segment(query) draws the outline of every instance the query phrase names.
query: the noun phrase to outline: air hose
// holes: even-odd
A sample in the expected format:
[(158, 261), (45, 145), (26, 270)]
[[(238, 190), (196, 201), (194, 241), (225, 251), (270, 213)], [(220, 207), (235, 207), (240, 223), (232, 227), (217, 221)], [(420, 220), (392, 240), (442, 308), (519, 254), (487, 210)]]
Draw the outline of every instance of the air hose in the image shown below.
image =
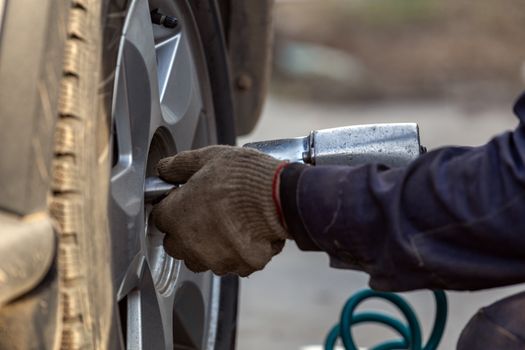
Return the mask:
[[(340, 323), (332, 328), (325, 341), (325, 350), (334, 350), (338, 339), (340, 338), (346, 350), (358, 350), (352, 335), (351, 328), (355, 325), (363, 323), (376, 323), (384, 325), (391, 328), (401, 336), (400, 340), (387, 341), (372, 348), (369, 350), (433, 350), (437, 349), (443, 335), (447, 316), (447, 300), (444, 291), (433, 291), (436, 304), (436, 314), (432, 331), (428, 341), (424, 346), (422, 343), (422, 333), (420, 324), (414, 311), (405, 299), (398, 295), (393, 293), (379, 292), (371, 290), (363, 290), (352, 296), (345, 304), (340, 317)], [(377, 298), (385, 300), (395, 305), (404, 316), (408, 324), (406, 324), (390, 316), (379, 313), (371, 312), (354, 313), (359, 304), (369, 298)]]

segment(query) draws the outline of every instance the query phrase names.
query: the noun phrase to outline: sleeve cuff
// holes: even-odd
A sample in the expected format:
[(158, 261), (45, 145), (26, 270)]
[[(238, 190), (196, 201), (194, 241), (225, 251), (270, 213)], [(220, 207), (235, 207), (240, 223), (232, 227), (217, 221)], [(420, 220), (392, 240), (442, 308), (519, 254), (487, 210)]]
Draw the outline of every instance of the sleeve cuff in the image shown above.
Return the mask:
[(285, 167), (280, 176), (280, 196), (281, 206), (285, 222), (287, 226), (290, 235), (294, 240), (299, 248), (304, 251), (321, 251), (320, 247), (315, 243), (309, 235), (299, 214), (297, 199), (297, 193), (299, 180), (302, 173), (308, 166), (298, 163), (292, 163)]

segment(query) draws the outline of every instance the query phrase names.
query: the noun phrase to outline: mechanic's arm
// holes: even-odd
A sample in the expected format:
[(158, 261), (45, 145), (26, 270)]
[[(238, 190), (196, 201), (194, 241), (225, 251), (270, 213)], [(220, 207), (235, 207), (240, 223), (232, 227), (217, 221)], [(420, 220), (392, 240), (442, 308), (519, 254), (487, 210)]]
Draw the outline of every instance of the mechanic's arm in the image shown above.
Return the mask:
[[(154, 222), (165, 234), (164, 245), (168, 254), (185, 261), (189, 268), (195, 271), (211, 270), (218, 274), (233, 273), (245, 276), (264, 267), (271, 258), (280, 251), (290, 233), (301, 249), (324, 250), (332, 256), (332, 265), (363, 270), (371, 275), (371, 287), (384, 290), (406, 290), (422, 288), (475, 289), (525, 282), (525, 126), (521, 124), (514, 132), (498, 136), (485, 146), (474, 148), (445, 148), (423, 155), (406, 169), (391, 169), (378, 165), (355, 167), (310, 167), (292, 164), (281, 170), (282, 162), (254, 150), (225, 146), (213, 146), (193, 151), (182, 152), (159, 163), (159, 175), (166, 181), (187, 183), (175, 191), (154, 208)], [(521, 97), (514, 109), (523, 122), (525, 115), (525, 98)], [(279, 212), (283, 213), (288, 232), (281, 226)]]
[[(525, 282), (525, 126), (521, 123), (515, 131), (498, 136), (484, 146), (473, 148), (444, 148), (423, 155), (406, 169), (391, 169), (373, 164), (360, 167), (310, 167), (294, 164), (287, 167), (281, 174), (281, 204), (289, 231), (303, 250), (322, 250), (329, 253), (335, 266), (359, 269), (370, 274), (370, 286), (380, 290), (409, 290), (421, 288), (466, 289), (479, 289)], [(522, 117), (525, 111), (523, 97), (514, 109)]]

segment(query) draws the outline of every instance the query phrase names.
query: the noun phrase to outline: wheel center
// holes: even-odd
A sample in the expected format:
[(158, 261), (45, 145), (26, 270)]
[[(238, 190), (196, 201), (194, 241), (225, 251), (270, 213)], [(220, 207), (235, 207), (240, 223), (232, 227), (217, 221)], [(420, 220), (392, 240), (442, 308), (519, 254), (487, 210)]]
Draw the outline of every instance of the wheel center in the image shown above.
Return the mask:
[[(151, 213), (153, 208), (152, 204), (145, 203), (145, 231), (144, 250), (149, 267), (151, 272), (154, 285), (157, 292), (163, 295), (168, 295), (173, 291), (181, 264), (181, 262), (173, 258), (166, 253), (163, 246), (164, 234), (156, 228), (152, 221)], [(159, 130), (153, 137), (148, 155), (146, 171), (146, 177), (154, 176), (158, 176), (156, 165), (160, 159), (170, 154), (170, 146), (167, 137)]]

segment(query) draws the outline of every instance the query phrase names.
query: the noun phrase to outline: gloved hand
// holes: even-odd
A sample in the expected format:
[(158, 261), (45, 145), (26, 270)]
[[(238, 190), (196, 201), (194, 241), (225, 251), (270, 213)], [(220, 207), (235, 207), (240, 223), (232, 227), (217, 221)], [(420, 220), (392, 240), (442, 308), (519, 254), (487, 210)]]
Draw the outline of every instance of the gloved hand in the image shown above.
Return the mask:
[(210, 146), (198, 150), (181, 152), (173, 157), (162, 159), (157, 166), (160, 178), (168, 182), (178, 183), (185, 182), (183, 186), (173, 191), (153, 209), (153, 219), (158, 228), (165, 233), (164, 246), (168, 254), (178, 259), (184, 260), (189, 269), (196, 272), (210, 270), (219, 275), (230, 273), (246, 276), (264, 267), (274, 255), (280, 252), (288, 235), (281, 224), (274, 199), (278, 184), (274, 183), (279, 177), (275, 175), (281, 167), (282, 162), (253, 149), (228, 146)]

